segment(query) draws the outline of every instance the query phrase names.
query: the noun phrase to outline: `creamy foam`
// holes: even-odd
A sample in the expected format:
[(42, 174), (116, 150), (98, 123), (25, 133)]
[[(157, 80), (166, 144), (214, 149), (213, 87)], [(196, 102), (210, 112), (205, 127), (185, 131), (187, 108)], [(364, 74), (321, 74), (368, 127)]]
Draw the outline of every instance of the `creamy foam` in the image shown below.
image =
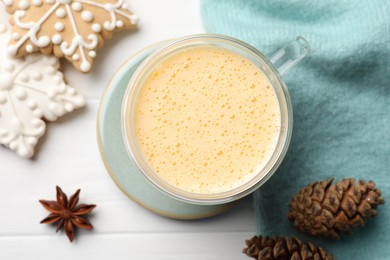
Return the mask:
[(268, 162), (276, 146), (279, 137), (281, 121), (279, 103), (275, 92), (269, 80), (259, 68), (248, 59), (229, 50), (215, 47), (197, 47), (179, 52), (169, 57), (152, 70), (145, 81), (138, 96), (135, 113), (135, 127), (139, 145), (147, 161), (161, 179), (178, 188), (190, 192), (208, 194), (224, 192), (238, 187), (252, 179)]

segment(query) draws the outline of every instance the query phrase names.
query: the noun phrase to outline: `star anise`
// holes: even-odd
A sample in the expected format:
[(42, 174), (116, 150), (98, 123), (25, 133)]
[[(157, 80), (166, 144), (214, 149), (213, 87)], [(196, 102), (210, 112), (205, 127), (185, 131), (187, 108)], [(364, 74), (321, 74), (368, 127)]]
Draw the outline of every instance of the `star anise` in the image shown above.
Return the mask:
[(42, 224), (52, 224), (57, 222), (57, 228), (56, 232), (64, 228), (66, 234), (71, 242), (72, 242), (75, 234), (75, 230), (77, 227), (83, 229), (93, 229), (92, 224), (86, 219), (81, 216), (88, 214), (97, 206), (92, 204), (83, 204), (77, 205), (79, 200), (80, 188), (68, 200), (67, 196), (60, 187), (56, 186), (57, 195), (56, 193), (57, 201), (53, 201), (41, 200), (39, 201), (51, 214), (40, 222)]

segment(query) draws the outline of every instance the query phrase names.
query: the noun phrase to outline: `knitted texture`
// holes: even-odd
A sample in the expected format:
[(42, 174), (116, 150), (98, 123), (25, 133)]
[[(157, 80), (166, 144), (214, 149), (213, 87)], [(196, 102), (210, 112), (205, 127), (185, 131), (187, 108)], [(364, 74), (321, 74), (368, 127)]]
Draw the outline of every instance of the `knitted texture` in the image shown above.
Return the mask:
[(386, 205), (378, 209), (378, 215), (363, 228), (355, 230), (351, 236), (344, 237), (336, 243), (320, 240), (301, 234), (286, 218), (290, 200), (300, 188), (313, 181), (334, 177), (338, 179), (353, 177), (357, 179), (372, 179), (382, 191), (385, 199), (389, 195), (390, 175), (390, 136), (390, 1), (374, 0), (330, 0), (326, 1), (286, 0), (202, 0), (201, 5), (202, 18), (207, 32), (229, 35), (248, 42), (267, 55), (271, 55), (280, 47), (298, 35), (305, 37), (311, 45), (314, 52), (295, 69), (286, 75), (285, 80), (291, 95), (294, 112), (294, 128), (290, 148), (282, 165), (272, 178), (254, 194), (257, 234), (262, 235), (282, 235), (297, 236), (307, 241), (312, 241), (325, 248), (338, 259), (387, 259), (390, 255), (390, 213)]

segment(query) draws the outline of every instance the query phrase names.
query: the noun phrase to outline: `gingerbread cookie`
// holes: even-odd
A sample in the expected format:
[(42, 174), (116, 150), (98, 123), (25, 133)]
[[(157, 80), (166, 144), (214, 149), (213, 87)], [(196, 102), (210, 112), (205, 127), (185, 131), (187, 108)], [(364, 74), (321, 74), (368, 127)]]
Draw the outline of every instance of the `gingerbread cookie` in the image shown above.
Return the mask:
[(13, 56), (20, 57), (33, 52), (41, 52), (44, 54), (53, 54), (58, 57), (64, 57), (68, 60), (81, 72), (86, 73), (90, 71), (92, 66), (93, 60), (96, 56), (96, 50), (103, 45), (103, 40), (110, 38), (115, 31), (135, 28), (138, 18), (136, 15), (129, 11), (127, 3), (123, 0), (0, 0), (6, 5), (6, 9), (8, 13), (12, 14), (10, 21), (13, 27), (13, 33), (8, 48), (8, 53)]
[(19, 155), (26, 158), (32, 157), (34, 153), (34, 148), (40, 137), (44, 134), (46, 126), (42, 118), (50, 121), (54, 121), (59, 117), (80, 107), (84, 106), (85, 102), (83, 97), (77, 94), (74, 89), (65, 84), (63, 74), (58, 71), (59, 67), (59, 62), (57, 57), (53, 56), (47, 56), (40, 54), (32, 54), (25, 58), (15, 59), (8, 56), (6, 52), (6, 45), (10, 37), (10, 32), (6, 29), (5, 25), (0, 23), (0, 144), (4, 145), (15, 151)]

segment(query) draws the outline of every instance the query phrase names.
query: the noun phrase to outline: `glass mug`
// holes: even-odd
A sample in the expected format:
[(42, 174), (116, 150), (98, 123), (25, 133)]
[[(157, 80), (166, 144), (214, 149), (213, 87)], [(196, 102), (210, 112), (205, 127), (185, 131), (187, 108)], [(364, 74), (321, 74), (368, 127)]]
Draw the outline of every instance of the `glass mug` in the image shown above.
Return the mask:
[[(309, 45), (305, 39), (299, 36), (275, 53), (270, 59), (253, 47), (244, 42), (227, 36), (210, 34), (199, 34), (164, 42), (143, 61), (133, 74), (127, 87), (123, 101), (121, 114), (122, 132), (128, 154), (138, 168), (153, 185), (165, 193), (177, 199), (188, 203), (206, 205), (214, 205), (228, 203), (239, 199), (251, 193), (267, 181), (275, 172), (280, 165), (287, 151), (291, 139), (293, 120), (292, 106), (288, 90), (282, 77), (293, 67), (303, 59), (310, 51)], [(280, 129), (278, 141), (267, 163), (252, 178), (241, 185), (230, 190), (214, 193), (197, 193), (181, 189), (163, 180), (149, 164), (139, 144), (135, 127), (135, 113), (138, 95), (146, 79), (156, 67), (169, 57), (183, 51), (198, 47), (214, 47), (226, 49), (249, 60), (266, 75), (276, 94), (280, 110)]]

